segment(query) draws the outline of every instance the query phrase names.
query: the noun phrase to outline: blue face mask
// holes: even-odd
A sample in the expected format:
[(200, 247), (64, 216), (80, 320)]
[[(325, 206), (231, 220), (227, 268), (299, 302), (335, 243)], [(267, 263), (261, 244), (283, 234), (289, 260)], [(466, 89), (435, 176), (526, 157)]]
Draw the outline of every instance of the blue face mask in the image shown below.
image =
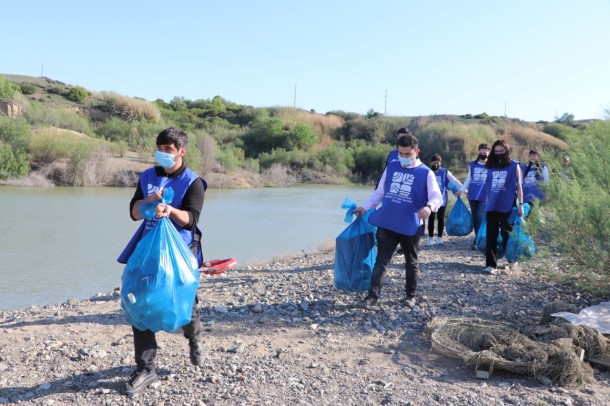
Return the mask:
[(399, 160), (402, 166), (408, 166), (412, 164), (413, 162), (413, 158), (407, 158), (399, 156)]
[(170, 168), (175, 165), (174, 155), (160, 151), (156, 151), (155, 156), (155, 158), (157, 162), (161, 167), (166, 168)]

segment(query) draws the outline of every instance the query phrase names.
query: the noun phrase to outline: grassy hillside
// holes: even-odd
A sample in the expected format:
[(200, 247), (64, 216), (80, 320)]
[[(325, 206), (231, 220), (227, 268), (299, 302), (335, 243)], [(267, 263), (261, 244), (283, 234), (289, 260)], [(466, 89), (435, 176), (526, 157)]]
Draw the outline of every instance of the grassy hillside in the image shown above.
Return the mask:
[[(16, 91), (7, 99), (21, 108), (21, 118), (12, 119), (28, 127), (32, 141), (24, 151), (31, 171), (58, 172), (45, 170), (55, 164), (47, 158), (41, 161), (45, 148), (56, 151), (53, 156), (77, 172), (83, 168), (87, 153), (103, 167), (104, 161), (130, 154), (142, 157), (142, 162), (150, 162), (154, 149), (154, 137), (162, 129), (169, 126), (180, 126), (189, 132), (191, 140), (187, 156), (188, 164), (208, 179), (212, 187), (234, 187), (285, 186), (295, 182), (328, 183), (357, 182), (374, 184), (382, 172), (387, 154), (394, 146), (397, 128), (407, 125), (420, 140), (421, 158), (426, 163), (433, 153), (441, 153), (446, 166), (455, 174), (463, 177), (469, 160), (475, 156), (478, 144), (505, 137), (513, 147), (513, 157), (524, 160), (530, 148), (552, 151), (566, 150), (565, 135), (578, 130), (572, 126), (555, 123), (529, 123), (518, 119), (491, 117), (485, 114), (459, 116), (387, 117), (373, 111), (363, 115), (340, 111), (322, 114), (286, 107), (256, 108), (230, 102), (219, 96), (209, 99), (189, 100), (177, 97), (169, 101), (159, 100), (152, 102), (108, 92), (98, 93), (50, 79), (3, 74), (0, 78)], [(119, 173), (120, 182), (105, 174), (95, 178), (73, 174), (50, 179), (55, 183), (80, 185), (125, 184), (125, 176)], [(87, 148), (65, 141), (65, 133), (58, 133), (41, 144), (33, 135), (48, 132), (50, 127), (78, 132), (100, 142), (88, 144)], [(12, 176), (8, 169), (3, 178)], [(128, 167), (134, 159), (124, 162)], [(23, 171), (11, 174), (23, 176)]]

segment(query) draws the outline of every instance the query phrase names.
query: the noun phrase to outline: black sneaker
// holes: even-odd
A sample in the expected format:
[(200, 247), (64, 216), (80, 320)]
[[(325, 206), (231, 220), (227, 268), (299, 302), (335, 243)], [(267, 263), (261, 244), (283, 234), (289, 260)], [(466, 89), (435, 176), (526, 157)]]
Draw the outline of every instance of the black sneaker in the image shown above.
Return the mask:
[(145, 370), (137, 370), (133, 372), (129, 379), (125, 384), (124, 389), (124, 393), (127, 395), (132, 396), (140, 393), (150, 385), (158, 381), (158, 378), (155, 372), (144, 369)]
[(202, 366), (204, 359), (205, 355), (205, 351), (203, 347), (203, 343), (201, 339), (200, 335), (198, 335), (189, 339), (190, 358), (190, 362), (196, 366)]
[(357, 303), (356, 306), (363, 309), (373, 309), (378, 308), (378, 299), (367, 296), (362, 300)]

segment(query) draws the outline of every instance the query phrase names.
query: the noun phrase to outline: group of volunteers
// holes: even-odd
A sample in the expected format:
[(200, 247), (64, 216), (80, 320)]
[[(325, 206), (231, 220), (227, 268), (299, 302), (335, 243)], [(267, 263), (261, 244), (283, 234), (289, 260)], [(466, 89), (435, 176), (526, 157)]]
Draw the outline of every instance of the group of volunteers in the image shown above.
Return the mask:
[[(540, 162), (539, 152), (533, 148), (529, 153), (529, 162), (523, 165), (512, 159), (509, 144), (504, 140), (497, 140), (492, 144), (480, 144), (477, 159), (470, 161), (467, 178), (463, 184), (442, 166), (442, 158), (438, 153), (431, 156), (429, 168), (418, 159), (420, 152), (417, 139), (406, 127), (398, 130), (397, 148), (389, 154), (384, 171), (376, 189), (368, 200), (353, 211), (357, 215), (362, 215), (369, 210), (382, 205), (369, 216), (368, 221), (377, 228), (377, 257), (372, 271), (371, 284), (365, 298), (358, 303), (358, 307), (371, 308), (378, 304), (386, 270), (398, 245), (405, 257), (406, 292), (402, 302), (405, 306), (412, 307), (416, 304), (417, 275), (419, 270), (418, 247), (427, 220), (428, 238), (425, 245), (443, 244), (444, 220), (448, 189), (454, 190), (458, 199), (463, 193), (467, 194), (476, 235), (485, 219), (486, 225), (486, 258), (483, 273), (495, 274), (498, 263), (498, 252), (497, 239), (500, 232), (504, 249), (513, 230), (508, 218), (515, 207), (518, 216), (524, 216), (524, 204), (534, 205), (537, 200), (542, 200), (544, 195), (540, 185), (549, 181), (548, 168)], [(437, 235), (434, 239), (434, 223), (436, 219), (437, 225)], [(509, 263), (509, 268), (514, 268), (517, 263)], [(477, 248), (475, 239), (473, 249)]]
[[(369, 216), (369, 222), (377, 227), (377, 255), (372, 274), (371, 285), (367, 295), (358, 305), (364, 307), (376, 305), (379, 299), (386, 270), (399, 244), (405, 256), (406, 285), (405, 306), (415, 307), (418, 267), (418, 245), (428, 219), (428, 245), (443, 243), (444, 222), (448, 188), (452, 188), (457, 196), (467, 192), (476, 234), (485, 217), (487, 223), (487, 247), (485, 272), (493, 273), (497, 265), (497, 235), (501, 231), (505, 245), (511, 230), (508, 220), (512, 208), (516, 205), (519, 215), (523, 215), (523, 205), (542, 198), (542, 193), (538, 187), (540, 181), (548, 182), (548, 172), (544, 165), (540, 165), (538, 151), (530, 150), (530, 162), (523, 166), (511, 159), (510, 148), (504, 140), (497, 140), (491, 148), (488, 144), (480, 144), (478, 158), (470, 163), (467, 179), (462, 185), (442, 164), (441, 155), (433, 154), (429, 167), (420, 162), (418, 140), (404, 127), (398, 131), (397, 148), (389, 154), (384, 172), (373, 195), (361, 206), (354, 209), (355, 215), (362, 215), (368, 210), (382, 205)], [(119, 258), (119, 262), (127, 263), (137, 244), (165, 217), (169, 219), (186, 245), (200, 263), (201, 259), (200, 232), (197, 227), (207, 185), (205, 181), (185, 165), (184, 158), (189, 138), (182, 129), (173, 127), (161, 131), (156, 138), (156, 165), (142, 173), (129, 206), (131, 220), (144, 220), (141, 226)], [(154, 331), (140, 329), (132, 325), (136, 368), (122, 389), (126, 395), (136, 395), (158, 380), (155, 363), (158, 347)], [(201, 367), (204, 357), (201, 323), (198, 312), (198, 299), (195, 292), (191, 311), (190, 307), (185, 311), (190, 313), (190, 322), (180, 328), (188, 341), (190, 363)], [(143, 215), (143, 207), (153, 205), (154, 216)], [(169, 187), (173, 192), (171, 204), (162, 198)], [(438, 223), (437, 236), (434, 240), (434, 220)]]

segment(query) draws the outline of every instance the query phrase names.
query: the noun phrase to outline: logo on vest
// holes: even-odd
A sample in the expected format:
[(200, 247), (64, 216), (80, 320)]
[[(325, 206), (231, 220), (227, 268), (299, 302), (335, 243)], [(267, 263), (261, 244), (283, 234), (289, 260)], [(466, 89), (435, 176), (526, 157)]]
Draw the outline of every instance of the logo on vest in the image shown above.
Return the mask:
[(507, 171), (495, 171), (497, 172), (493, 172), (493, 174), (491, 188), (495, 190), (503, 189), (505, 188), (506, 180), (508, 173)]
[(147, 187), (147, 196), (149, 196), (156, 192), (156, 191), (160, 190), (160, 187), (157, 186), (152, 184), (148, 184)]
[(472, 182), (479, 183), (481, 183), (485, 182), (487, 175), (487, 170), (484, 168), (474, 168), (472, 178)]
[(409, 198), (414, 180), (414, 175), (400, 172), (395, 172), (392, 177), (392, 181), (390, 187), (389, 194), (394, 195), (402, 200), (406, 200)]

